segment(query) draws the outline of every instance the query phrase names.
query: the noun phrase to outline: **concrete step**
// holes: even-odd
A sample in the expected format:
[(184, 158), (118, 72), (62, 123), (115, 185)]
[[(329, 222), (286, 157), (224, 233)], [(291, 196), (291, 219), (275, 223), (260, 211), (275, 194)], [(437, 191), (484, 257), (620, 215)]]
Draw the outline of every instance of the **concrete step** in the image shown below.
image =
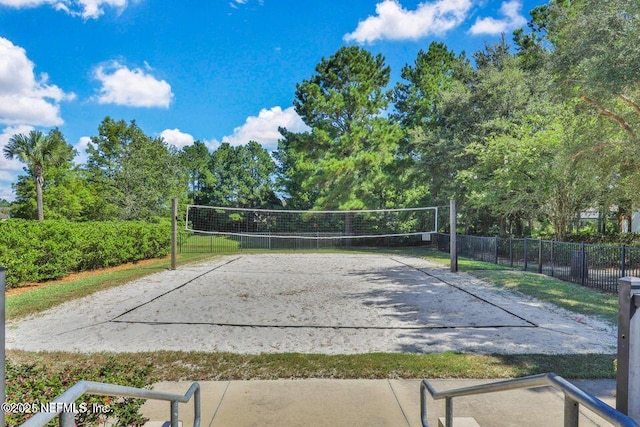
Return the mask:
[[(453, 417), (453, 427), (480, 427), (480, 426), (473, 417)], [(438, 427), (445, 427), (445, 417), (440, 417), (438, 420)]]
[[(200, 381), (202, 402), (201, 426), (232, 427), (252, 427), (258, 425), (266, 427), (344, 427), (399, 426), (420, 427), (420, 380), (352, 380), (307, 379), (303, 380)], [(474, 426), (509, 427), (538, 426), (559, 427), (563, 425), (564, 397), (562, 393), (547, 387), (486, 394), (455, 399), (454, 427)], [(615, 380), (574, 380), (576, 386), (585, 389), (611, 405), (615, 405)], [(141, 409), (142, 414), (152, 420), (169, 420), (171, 407), (168, 402), (148, 400)], [(449, 390), (492, 382), (486, 379), (476, 380), (436, 379), (431, 382), (437, 390)], [(445, 401), (427, 398), (429, 426), (438, 426), (438, 419), (445, 414)], [(580, 427), (602, 427), (611, 425), (581, 406)], [(154, 390), (182, 394), (191, 386), (191, 381), (156, 383)], [(179, 404), (179, 417), (185, 427), (193, 425), (193, 402)], [(457, 418), (472, 417), (477, 421), (472, 424), (464, 424)], [(165, 426), (159, 424), (147, 424), (151, 427)]]

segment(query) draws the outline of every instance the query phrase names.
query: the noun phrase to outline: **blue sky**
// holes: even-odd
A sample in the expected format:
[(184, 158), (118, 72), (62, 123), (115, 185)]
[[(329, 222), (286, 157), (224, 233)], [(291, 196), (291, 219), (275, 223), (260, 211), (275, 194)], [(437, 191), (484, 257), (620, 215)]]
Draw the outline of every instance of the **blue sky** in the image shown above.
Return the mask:
[[(300, 132), (305, 126), (292, 108), (296, 84), (312, 75), (316, 64), (345, 45), (358, 45), (385, 56), (392, 70), (392, 82), (398, 81), (402, 66), (413, 63), (419, 50), (426, 49), (432, 41), (442, 41), (456, 52), (473, 52), (499, 40), (503, 31), (510, 41), (513, 29), (526, 25), (530, 10), (545, 0), (370, 0), (0, 0), (0, 151), (13, 134), (58, 127), (79, 152), (75, 162), (84, 163), (86, 145), (105, 116), (135, 121), (148, 135), (159, 136), (179, 148), (201, 139), (213, 150), (222, 142), (242, 145), (254, 139), (270, 150), (276, 146), (278, 125)], [(0, 198), (14, 200), (11, 185), (22, 172), (23, 164), (0, 157)]]

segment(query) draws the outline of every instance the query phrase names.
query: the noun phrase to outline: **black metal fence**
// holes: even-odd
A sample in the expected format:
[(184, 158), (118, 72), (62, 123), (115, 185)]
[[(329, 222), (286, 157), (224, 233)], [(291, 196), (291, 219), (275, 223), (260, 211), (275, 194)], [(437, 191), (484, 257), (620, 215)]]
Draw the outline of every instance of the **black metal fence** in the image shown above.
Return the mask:
[(180, 253), (231, 253), (246, 250), (312, 250), (346, 248), (415, 246), (431, 244), (431, 234), (420, 235), (390, 236), (369, 237), (347, 236), (336, 233), (300, 233), (295, 236), (261, 235), (229, 235), (182, 232), (178, 236), (178, 249)]
[[(617, 280), (622, 277), (640, 275), (640, 248), (634, 247), (563, 242), (526, 238), (522, 239), (457, 235), (457, 255), (543, 274), (566, 281), (607, 292), (617, 292)], [(446, 234), (437, 234), (437, 244), (439, 250), (448, 252), (450, 236)]]

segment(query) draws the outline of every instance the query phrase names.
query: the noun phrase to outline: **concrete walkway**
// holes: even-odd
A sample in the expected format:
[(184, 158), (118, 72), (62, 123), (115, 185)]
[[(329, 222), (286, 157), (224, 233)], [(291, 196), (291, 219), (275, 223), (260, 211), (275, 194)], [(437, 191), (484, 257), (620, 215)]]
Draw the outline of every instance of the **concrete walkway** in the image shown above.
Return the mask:
[[(343, 380), (311, 379), (307, 380), (248, 381), (205, 381), (200, 383), (202, 388), (202, 415), (201, 426), (230, 427), (255, 426), (326, 426), (331, 427), (420, 426), (420, 380)], [(453, 399), (455, 417), (474, 417), (480, 426), (504, 427), (542, 426), (550, 427), (563, 425), (563, 394), (551, 388), (537, 388)], [(572, 382), (610, 405), (615, 406), (615, 380), (577, 380)], [(149, 425), (160, 426), (169, 418), (169, 404), (165, 402), (146, 402), (142, 412), (154, 422)], [(435, 380), (431, 382), (438, 391), (490, 382), (493, 380)], [(438, 417), (444, 416), (444, 401), (433, 401), (430, 397), (428, 403), (430, 427), (438, 426)], [(154, 385), (156, 390), (182, 394), (190, 387), (190, 382), (165, 382)], [(610, 425), (589, 411), (581, 409), (580, 426), (606, 426)], [(185, 427), (193, 424), (193, 403), (179, 405), (180, 419)]]

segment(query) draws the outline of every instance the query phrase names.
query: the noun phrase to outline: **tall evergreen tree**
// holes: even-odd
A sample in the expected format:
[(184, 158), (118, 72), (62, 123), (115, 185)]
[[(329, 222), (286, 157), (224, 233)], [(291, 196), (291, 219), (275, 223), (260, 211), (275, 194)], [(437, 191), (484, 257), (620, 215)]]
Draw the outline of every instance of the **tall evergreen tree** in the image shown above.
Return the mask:
[(403, 133), (399, 125), (384, 115), (389, 105), (390, 95), (385, 89), (390, 80), (390, 69), (381, 55), (374, 55), (359, 46), (341, 47), (334, 55), (320, 61), (312, 77), (298, 84), (294, 104), (296, 110), (312, 131), (301, 134), (285, 133), (285, 138), (279, 143), (278, 158), (286, 163), (281, 165), (286, 188), (299, 190), (315, 208), (335, 208), (346, 209), (379, 208), (394, 206), (401, 202), (402, 190), (394, 167)]
[(200, 141), (195, 141), (194, 144), (184, 147), (181, 151), (179, 155), (182, 163), (182, 167), (186, 172), (188, 179), (189, 199), (198, 204), (202, 204), (206, 198), (204, 192), (207, 186), (211, 186), (213, 184), (212, 180), (214, 179), (213, 175), (209, 169), (209, 165), (211, 156), (208, 149), (205, 144)]
[(122, 120), (117, 121), (107, 117), (100, 123), (98, 136), (92, 137), (87, 151), (89, 156), (86, 168), (89, 181), (100, 195), (93, 210), (104, 219), (118, 218), (127, 220), (136, 219), (150, 219), (168, 212), (171, 198), (176, 197), (180, 198), (186, 189), (186, 177), (181, 168), (178, 153), (161, 138), (152, 138), (144, 134), (134, 121), (128, 124)]
[(233, 146), (227, 143), (223, 143), (210, 155), (209, 170), (212, 177), (204, 187), (201, 193), (204, 202), (211, 205), (247, 208), (274, 208), (279, 206), (279, 201), (275, 193), (272, 176), (275, 171), (275, 164), (269, 153), (259, 144), (251, 140), (247, 145)]

